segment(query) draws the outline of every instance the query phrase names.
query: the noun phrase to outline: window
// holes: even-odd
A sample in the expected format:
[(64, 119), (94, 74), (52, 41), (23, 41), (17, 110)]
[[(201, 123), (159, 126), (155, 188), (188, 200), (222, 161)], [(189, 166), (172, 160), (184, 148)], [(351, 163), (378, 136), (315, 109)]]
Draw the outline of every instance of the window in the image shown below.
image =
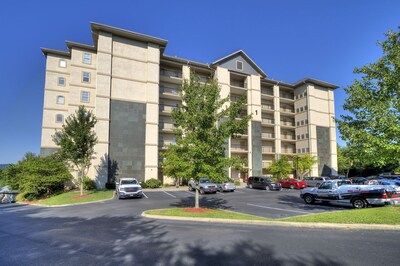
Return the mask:
[(305, 153), (305, 148), (302, 148), (302, 153)]
[(82, 91), (81, 94), (81, 102), (86, 103), (88, 103), (90, 99), (90, 93), (86, 91)]
[(239, 70), (243, 70), (243, 62), (238, 60), (236, 62), (236, 69)]
[(306, 148), (306, 152), (309, 153), (310, 151), (310, 149), (308, 148)]
[(58, 86), (65, 86), (65, 78), (63, 77), (59, 77), (58, 80)]
[(308, 124), (308, 119), (306, 119), (305, 122), (305, 124)]
[(298, 148), (297, 153), (301, 153), (301, 149), (299, 149)]
[(302, 127), (304, 124), (304, 120), (302, 120), (301, 123)]
[(301, 139), (300, 138), (300, 135), (297, 135), (297, 140)]
[(66, 60), (62, 59), (60, 59), (59, 62), (59, 67), (66, 68), (67, 64)]
[(298, 120), (297, 122), (297, 126), (300, 126), (300, 122)]
[(301, 107), (300, 110), (301, 113), (303, 111), (303, 107)]
[(309, 134), (307, 132), (306, 136), (307, 140), (309, 138)]
[(305, 139), (303, 138), (305, 137), (303, 133), (301, 136), (301, 139)]
[(297, 114), (298, 113), (300, 109), (298, 107), (296, 110)]
[(307, 110), (308, 106), (306, 105), (304, 108), (304, 110)]
[(84, 53), (83, 56), (83, 63), (87, 64), (91, 64), (91, 54), (89, 53)]
[(57, 104), (62, 104), (62, 106), (65, 102), (65, 100), (64, 96), (57, 96)]
[(82, 82), (89, 83), (90, 81), (90, 73), (88, 72), (82, 72)]
[(61, 114), (57, 114), (56, 117), (56, 123), (63, 123), (63, 115)]

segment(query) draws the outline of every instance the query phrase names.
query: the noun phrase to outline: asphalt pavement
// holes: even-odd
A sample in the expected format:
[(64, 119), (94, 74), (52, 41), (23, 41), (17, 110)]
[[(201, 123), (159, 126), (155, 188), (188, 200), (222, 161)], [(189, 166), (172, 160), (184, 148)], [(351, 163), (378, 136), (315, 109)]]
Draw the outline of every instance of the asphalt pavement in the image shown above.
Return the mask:
[[(344, 230), (277, 227), (269, 227), (253, 225), (244, 225), (157, 220), (148, 219), (139, 216), (144, 210), (177, 206), (193, 206), (194, 194), (188, 191), (146, 192), (147, 198), (119, 200), (115, 199), (97, 203), (55, 208), (50, 208), (16, 204), (0, 205), (0, 265), (330, 265), (398, 265), (398, 241), (400, 237), (400, 231)], [(293, 211), (316, 212), (335, 210), (339, 207), (318, 205), (307, 206), (298, 197), (299, 191), (270, 192), (246, 189), (242, 189), (232, 193), (201, 195), (201, 206), (218, 207), (268, 217), (283, 217), (300, 214)]]

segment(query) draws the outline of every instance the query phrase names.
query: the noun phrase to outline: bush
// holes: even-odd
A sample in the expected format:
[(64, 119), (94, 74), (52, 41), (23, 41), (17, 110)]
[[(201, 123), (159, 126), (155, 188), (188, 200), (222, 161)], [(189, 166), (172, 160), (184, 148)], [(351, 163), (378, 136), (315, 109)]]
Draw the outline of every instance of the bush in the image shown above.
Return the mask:
[(162, 186), (162, 182), (160, 180), (156, 179), (150, 179), (146, 181), (145, 184), (145, 188), (158, 188)]
[(112, 183), (108, 182), (105, 184), (105, 188), (108, 189), (110, 189), (115, 190), (116, 188), (115, 183)]
[(85, 177), (83, 182), (83, 186), (84, 190), (95, 190), (96, 188), (96, 182), (88, 177)]
[(234, 182), (235, 186), (240, 186), (241, 184), (241, 182), (236, 180)]
[(4, 169), (2, 174), (5, 179), (5, 183), (10, 186), (10, 189), (17, 190), (21, 193), (21, 197), (31, 200), (35, 200), (58, 193), (64, 189), (64, 182), (72, 179), (72, 176), (63, 161), (54, 156), (50, 156), (42, 158), (35, 156), (27, 156), (15, 165), (11, 165)]

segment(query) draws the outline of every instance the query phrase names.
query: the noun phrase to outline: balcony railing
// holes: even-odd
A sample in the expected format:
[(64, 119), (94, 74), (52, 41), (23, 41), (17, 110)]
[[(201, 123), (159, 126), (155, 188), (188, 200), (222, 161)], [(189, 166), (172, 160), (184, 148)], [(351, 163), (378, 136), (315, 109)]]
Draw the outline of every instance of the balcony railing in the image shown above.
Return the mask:
[(274, 133), (262, 133), (262, 138), (274, 138), (275, 137)]
[(261, 94), (263, 94), (273, 96), (273, 90), (271, 89), (262, 88), (261, 90)]
[(294, 108), (281, 107), (280, 110), (284, 112), (293, 113), (294, 113)]
[(160, 122), (159, 125), (159, 129), (164, 130), (174, 130), (176, 128), (175, 124), (166, 122)]
[(230, 85), (233, 86), (242, 88), (246, 88), (247, 86), (245, 85), (247, 85), (244, 81), (236, 80), (230, 80)]
[(262, 104), (262, 106), (261, 104), (262, 110), (273, 110), (273, 105)]
[(268, 161), (269, 162), (262, 162), (262, 168), (269, 168), (271, 166), (272, 162)]
[(295, 126), (295, 123), (291, 121), (281, 121), (281, 125), (286, 126)]
[(169, 69), (161, 68), (160, 71), (160, 75), (162, 76), (169, 77), (182, 78), (182, 72), (178, 70)]
[(295, 153), (295, 149), (282, 149), (282, 153), (287, 154), (291, 154)]
[(262, 123), (265, 124), (274, 124), (274, 120), (272, 119), (262, 119)]
[(208, 76), (199, 75), (198, 78), (199, 76), (199, 81), (205, 83), (210, 82), (210, 79), (212, 79)]
[(262, 152), (265, 153), (273, 153), (274, 152), (274, 148), (272, 147), (262, 147)]
[(291, 99), (289, 100), (294, 100), (294, 94), (288, 93), (282, 93), (281, 91), (280, 96), (280, 98)]
[(281, 135), (281, 139), (288, 140), (295, 140), (295, 136), (293, 135)]
[(167, 112), (169, 113), (173, 111), (173, 110), (178, 108), (178, 107), (177, 103), (176, 105), (172, 105), (160, 104), (159, 107), (159, 111), (162, 112)]
[(240, 150), (247, 151), (248, 149), (248, 145), (240, 144), (231, 144), (231, 150)]
[(165, 148), (170, 145), (174, 145), (177, 143), (173, 141), (159, 141), (158, 147), (159, 146), (161, 148)]
[(180, 89), (173, 87), (169, 87), (164, 85), (160, 85), (160, 93), (166, 93), (176, 95), (178, 96), (180, 91)]

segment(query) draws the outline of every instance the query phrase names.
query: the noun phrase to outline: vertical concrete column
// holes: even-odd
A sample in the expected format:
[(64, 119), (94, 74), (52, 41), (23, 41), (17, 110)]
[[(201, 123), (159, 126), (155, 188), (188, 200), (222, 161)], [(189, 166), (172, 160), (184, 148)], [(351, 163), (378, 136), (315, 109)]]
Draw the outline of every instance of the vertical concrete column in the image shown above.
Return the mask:
[[(217, 68), (214, 74), (214, 79), (216, 79), (221, 89), (220, 94), (221, 99), (228, 97), (230, 94), (230, 74), (228, 70), (224, 68), (218, 67)], [(231, 141), (229, 138), (227, 141), (226, 152), (226, 156), (231, 157), (231, 153), (230, 149), (231, 145)], [(231, 168), (228, 169), (228, 174), (229, 178), (232, 178)], [(222, 108), (224, 108), (228, 107), (230, 103), (226, 102)]]
[(275, 125), (274, 129), (275, 137), (275, 157), (279, 157), (282, 152), (281, 149), (281, 132), (280, 123), (281, 125), (280, 118), (280, 95), (279, 88), (278, 84), (273, 86), (274, 106), (274, 117)]
[[(313, 90), (315, 90), (314, 85), (308, 84), (306, 89), (307, 93), (307, 98), (308, 110), (307, 110), (309, 122), (308, 130), (309, 134), (309, 143), (310, 155), (318, 159), (317, 142), (317, 133), (316, 126), (315, 122), (313, 118), (314, 117), (313, 113), (314, 107), (313, 97), (310, 96), (314, 94)], [(312, 167), (311, 174), (311, 175), (316, 176), (320, 175), (319, 174), (318, 168), (318, 164), (316, 164)]]
[(96, 81), (95, 104), (95, 110), (94, 112), (98, 121), (95, 127), (95, 131), (98, 138), (98, 142), (95, 147), (95, 158), (92, 162), (92, 166), (89, 171), (89, 176), (94, 176), (98, 188), (104, 188), (105, 184), (108, 180), (108, 167), (109, 145), (110, 104), (111, 94), (112, 55), (112, 34), (103, 32), (99, 32), (96, 68)]
[(331, 161), (332, 175), (337, 175), (338, 173), (337, 151), (336, 132), (336, 124), (334, 120), (335, 115), (334, 104), (334, 94), (333, 90), (329, 90), (328, 93), (329, 97), (328, 102), (329, 113), (330, 119), (329, 118), (330, 138), (330, 149)]
[(160, 50), (158, 45), (149, 43), (147, 50), (147, 68), (146, 103), (146, 127), (145, 150), (145, 180), (154, 179), (158, 179), (158, 133), (159, 111), (159, 80), (160, 58)]
[(248, 137), (249, 135), (248, 143), (249, 151), (248, 155), (249, 167), (249, 175), (262, 175), (262, 143), (261, 136), (262, 132), (261, 119), (261, 85), (260, 76), (256, 75), (252, 75), (247, 78), (248, 80), (248, 89), (247, 93), (248, 103), (248, 114), (252, 114), (252, 118), (249, 122), (248, 128), (249, 130)]

